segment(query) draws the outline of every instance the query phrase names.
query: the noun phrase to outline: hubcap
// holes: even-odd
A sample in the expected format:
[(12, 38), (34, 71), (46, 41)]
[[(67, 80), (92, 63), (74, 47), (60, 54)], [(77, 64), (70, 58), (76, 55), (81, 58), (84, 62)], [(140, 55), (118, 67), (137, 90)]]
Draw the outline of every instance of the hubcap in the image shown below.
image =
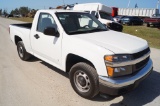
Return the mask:
[(86, 81), (84, 77), (80, 76), (78, 76), (78, 82), (83, 88), (86, 84)]
[(24, 54), (23, 48), (21, 45), (19, 48), (19, 54), (22, 59)]
[(74, 75), (74, 82), (79, 91), (84, 92), (88, 92), (90, 89), (91, 84), (90, 86), (90, 80), (86, 73), (82, 72), (84, 71), (78, 70)]

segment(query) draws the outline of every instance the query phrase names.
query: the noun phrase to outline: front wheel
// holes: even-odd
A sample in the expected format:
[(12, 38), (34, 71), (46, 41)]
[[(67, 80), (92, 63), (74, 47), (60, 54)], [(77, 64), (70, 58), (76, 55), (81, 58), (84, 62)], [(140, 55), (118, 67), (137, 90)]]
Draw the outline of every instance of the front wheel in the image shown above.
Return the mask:
[(85, 98), (86, 98), (90, 99), (97, 95), (99, 92), (99, 85), (98, 76), (96, 70), (90, 65), (86, 63), (81, 62), (76, 64), (71, 68), (70, 73), (69, 75), (71, 84), (76, 93), (77, 93), (81, 96)]
[(19, 41), (17, 44), (17, 51), (20, 58), (25, 61), (29, 59), (31, 57), (31, 53), (30, 55), (26, 50), (22, 41)]

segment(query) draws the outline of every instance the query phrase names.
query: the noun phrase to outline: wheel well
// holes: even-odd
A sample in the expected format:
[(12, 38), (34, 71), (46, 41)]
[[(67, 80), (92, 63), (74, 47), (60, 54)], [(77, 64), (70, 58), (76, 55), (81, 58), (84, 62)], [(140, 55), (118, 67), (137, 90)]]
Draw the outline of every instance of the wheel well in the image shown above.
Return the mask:
[(18, 36), (16, 34), (15, 39), (15, 44), (17, 45), (18, 42), (23, 40)]
[(90, 65), (94, 67), (92, 68), (95, 68), (93, 64), (91, 62), (84, 58), (73, 54), (68, 54), (66, 61), (66, 72), (68, 73), (73, 65), (80, 62), (84, 62), (89, 64)]

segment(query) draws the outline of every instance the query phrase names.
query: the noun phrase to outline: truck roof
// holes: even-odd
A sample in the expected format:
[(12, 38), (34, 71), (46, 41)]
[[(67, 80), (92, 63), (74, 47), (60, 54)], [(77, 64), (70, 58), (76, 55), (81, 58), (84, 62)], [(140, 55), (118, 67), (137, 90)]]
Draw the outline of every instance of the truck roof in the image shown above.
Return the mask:
[(52, 13), (59, 12), (85, 12), (83, 11), (71, 10), (58, 9), (48, 9), (44, 10), (38, 10), (38, 12), (54, 12)]
[(107, 6), (100, 3), (84, 3), (82, 4), (76, 4), (73, 9), (73, 10), (77, 10), (90, 11), (98, 11), (96, 10), (100, 11), (103, 11), (108, 13), (112, 13), (112, 8)]

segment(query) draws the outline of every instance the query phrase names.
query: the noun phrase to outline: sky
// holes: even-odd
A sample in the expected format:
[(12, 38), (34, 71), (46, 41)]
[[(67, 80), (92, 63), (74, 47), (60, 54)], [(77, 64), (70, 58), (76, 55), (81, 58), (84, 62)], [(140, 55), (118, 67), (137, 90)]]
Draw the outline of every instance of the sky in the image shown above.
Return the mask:
[[(50, 7), (55, 7), (59, 5), (67, 4), (82, 3), (88, 3), (97, 2), (107, 5), (105, 6), (114, 7), (126, 8), (128, 5), (129, 0), (0, 0), (0, 9), (7, 10), (9, 12), (14, 9), (17, 8), (21, 7), (22, 6), (26, 6), (32, 9), (48, 9)], [(159, 0), (130, 0), (130, 4), (129, 6), (130, 8), (134, 8), (137, 3), (138, 7), (139, 8), (156, 8), (157, 2)], [(160, 10), (160, 6), (159, 4), (159, 8)]]

